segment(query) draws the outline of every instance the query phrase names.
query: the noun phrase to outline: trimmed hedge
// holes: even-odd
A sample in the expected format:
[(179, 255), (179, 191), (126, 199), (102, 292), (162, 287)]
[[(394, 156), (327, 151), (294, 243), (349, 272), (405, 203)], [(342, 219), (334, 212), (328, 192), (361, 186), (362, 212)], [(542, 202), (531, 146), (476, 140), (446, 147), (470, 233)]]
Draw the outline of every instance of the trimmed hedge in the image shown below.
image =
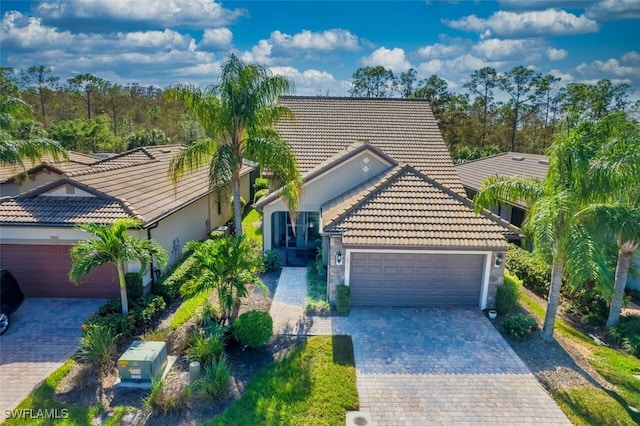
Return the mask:
[(262, 189), (260, 190), (255, 192), (253, 202), (254, 204), (258, 202), (261, 198), (269, 194), (269, 189)]
[(524, 286), (539, 296), (547, 300), (550, 286), (551, 267), (546, 262), (535, 255), (517, 246), (510, 244), (507, 252), (506, 261), (506, 269), (518, 278), (522, 280)]
[(129, 313), (126, 317), (122, 315), (121, 299), (115, 299), (108, 302), (98, 309), (98, 311), (89, 317), (82, 327), (85, 331), (98, 326), (105, 326), (112, 330), (114, 335), (116, 335), (120, 338), (141, 334), (150, 327), (151, 327), (157, 318), (163, 313), (166, 308), (165, 300), (159, 296), (154, 296), (150, 297), (142, 297), (132, 301), (129, 304)]
[(522, 285), (522, 281), (507, 271), (505, 271), (503, 285), (497, 288), (496, 295), (496, 311), (501, 314), (506, 314), (510, 312), (519, 300), (520, 292), (520, 288)]
[(258, 348), (266, 345), (273, 333), (273, 321), (268, 312), (254, 310), (242, 314), (233, 322), (233, 334), (236, 340), (241, 344), (251, 348)]
[(174, 265), (164, 274), (154, 282), (152, 290), (154, 294), (164, 297), (165, 302), (169, 303), (177, 299), (181, 296), (180, 290), (183, 285), (195, 275), (195, 262), (191, 257), (191, 253), (187, 253), (180, 261)]
[(336, 288), (337, 295), (336, 296), (336, 309), (339, 314), (344, 315), (349, 313), (350, 305), (350, 287), (345, 285), (337, 285)]
[(256, 192), (267, 189), (268, 191), (269, 187), (269, 182), (267, 178), (259, 177), (260, 178), (256, 178), (253, 186)]

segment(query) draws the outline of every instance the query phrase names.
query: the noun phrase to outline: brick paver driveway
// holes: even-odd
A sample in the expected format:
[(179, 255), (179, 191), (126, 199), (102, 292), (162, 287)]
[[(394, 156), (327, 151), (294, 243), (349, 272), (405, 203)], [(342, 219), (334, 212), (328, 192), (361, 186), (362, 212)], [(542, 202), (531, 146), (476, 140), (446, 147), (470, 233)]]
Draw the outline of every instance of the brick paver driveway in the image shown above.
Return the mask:
[(365, 308), (353, 309), (348, 317), (324, 318), (307, 318), (302, 315), (304, 278), (305, 268), (284, 268), (274, 298), (271, 310), (277, 332), (296, 334), (348, 334), (352, 336), (354, 346), (360, 410), (369, 412), (376, 425), (477, 424), (541, 424), (566, 425), (570, 424), (557, 405), (491, 324), (478, 309), (406, 308)]
[(100, 299), (66, 299), (28, 298), (13, 316), (10, 328), (0, 339), (0, 422), (5, 418), (5, 410), (12, 410), (30, 393), (32, 389), (62, 364), (78, 349), (81, 335), (81, 326), (85, 319), (98, 309), (105, 301)]

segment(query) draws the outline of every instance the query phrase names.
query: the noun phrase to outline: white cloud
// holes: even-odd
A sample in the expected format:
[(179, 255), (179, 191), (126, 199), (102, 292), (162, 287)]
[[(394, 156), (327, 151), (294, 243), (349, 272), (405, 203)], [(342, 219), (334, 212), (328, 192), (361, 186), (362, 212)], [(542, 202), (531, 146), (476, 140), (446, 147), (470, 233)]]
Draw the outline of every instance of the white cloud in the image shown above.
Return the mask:
[(380, 47), (374, 51), (369, 56), (363, 57), (360, 61), (360, 63), (365, 66), (381, 66), (396, 73), (400, 73), (406, 71), (411, 68), (411, 65), (405, 56), (405, 51), (401, 48), (388, 49), (384, 47)]
[(342, 93), (341, 88), (344, 82), (338, 82), (331, 73), (314, 69), (309, 69), (302, 72), (295, 68), (288, 66), (282, 67), (271, 67), (270, 70), (275, 74), (291, 78), (294, 82), (297, 94), (306, 95), (322, 95)]
[(12, 11), (6, 13), (3, 17), (0, 32), (0, 40), (2, 43), (4, 51), (15, 49), (30, 51), (38, 49), (56, 48), (60, 46), (65, 46), (71, 44), (75, 37), (68, 31), (60, 32), (55, 28), (43, 26), (40, 18), (28, 18), (16, 11)]
[(574, 9), (579, 8), (584, 8), (593, 4), (595, 0), (529, 0), (525, 1), (521, 0), (499, 0), (500, 9), (524, 9), (529, 10), (555, 8), (561, 9), (572, 8)]
[(568, 52), (567, 51), (563, 49), (549, 48), (546, 53), (547, 54), (547, 58), (551, 61), (559, 61), (564, 60), (568, 56)]
[(640, 19), (640, 0), (604, 0), (591, 5), (586, 11), (585, 15), (590, 18), (600, 20)]
[(629, 78), (640, 79), (640, 68), (635, 66), (628, 66), (620, 64), (618, 60), (612, 58), (605, 61), (597, 60), (590, 63), (591, 64), (582, 63), (576, 67), (576, 70), (586, 76), (601, 75), (611, 75), (622, 78)]
[(568, 84), (574, 81), (574, 77), (570, 74), (562, 72), (557, 69), (553, 69), (549, 71), (549, 74), (560, 79), (562, 84)]
[(635, 51), (629, 51), (624, 54), (621, 58), (621, 62), (626, 64), (633, 65), (640, 65), (640, 53), (639, 53)]
[(198, 46), (200, 48), (205, 49), (222, 50), (230, 46), (233, 38), (232, 32), (227, 28), (218, 28), (214, 29), (205, 29), (203, 35), (202, 39)]
[(349, 31), (342, 29), (332, 29), (320, 32), (313, 32), (305, 30), (297, 34), (291, 35), (277, 31), (272, 32), (269, 41), (275, 46), (284, 50), (293, 50), (316, 51), (326, 52), (333, 51), (355, 51), (359, 49), (359, 42), (358, 37), (354, 35)]
[(269, 65), (273, 63), (273, 58), (271, 57), (271, 53), (273, 48), (272, 44), (266, 40), (260, 40), (258, 44), (252, 47), (251, 51), (246, 51), (240, 54), (240, 59), (245, 62), (254, 63), (258, 63), (266, 65)]
[(563, 10), (548, 9), (543, 11), (528, 11), (519, 13), (506, 11), (498, 11), (487, 19), (478, 18), (475, 14), (456, 20), (441, 20), (444, 24), (452, 28), (464, 31), (482, 33), (486, 36), (505, 37), (512, 37), (549, 36), (594, 33), (600, 29), (597, 22), (582, 16), (577, 16)]
[(516, 59), (530, 56), (546, 48), (547, 43), (541, 39), (498, 39), (492, 38), (480, 42), (473, 48), (473, 52), (480, 55), (488, 60), (495, 60)]
[(447, 56), (453, 56), (461, 54), (468, 47), (460, 44), (451, 44), (435, 43), (435, 44), (422, 47), (417, 52), (420, 57), (425, 58), (439, 58)]
[(35, 10), (36, 15), (43, 18), (47, 22), (56, 22), (56, 25), (63, 27), (68, 25), (71, 30), (79, 21), (92, 22), (94, 31), (98, 31), (103, 27), (108, 27), (115, 22), (145, 24), (150, 27), (163, 28), (209, 28), (227, 25), (247, 13), (242, 9), (231, 10), (223, 8), (222, 5), (212, 0), (108, 0), (66, 0), (68, 1), (48, 2), (40, 3)]

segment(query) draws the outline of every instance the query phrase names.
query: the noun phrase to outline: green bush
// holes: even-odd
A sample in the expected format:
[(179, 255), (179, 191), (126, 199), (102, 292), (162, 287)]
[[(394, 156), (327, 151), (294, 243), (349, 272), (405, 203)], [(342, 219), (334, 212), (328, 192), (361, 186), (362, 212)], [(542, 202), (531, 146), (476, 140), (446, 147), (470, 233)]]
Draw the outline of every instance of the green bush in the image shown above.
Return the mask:
[(204, 366), (204, 376), (197, 382), (196, 386), (202, 395), (217, 399), (221, 398), (226, 392), (229, 386), (230, 374), (230, 368), (228, 364), (227, 357), (223, 354), (219, 359), (215, 360), (210, 364)]
[(547, 299), (550, 285), (551, 267), (546, 262), (535, 255), (517, 246), (510, 244), (507, 252), (506, 261), (506, 269), (523, 281), (524, 286), (539, 296)]
[(640, 358), (640, 317), (636, 316), (622, 316), (617, 324), (611, 327), (607, 331), (607, 336), (617, 344), (624, 348), (636, 357)]
[(497, 312), (504, 315), (509, 313), (517, 303), (520, 295), (520, 288), (522, 285), (522, 281), (507, 271), (505, 271), (503, 285), (497, 288), (496, 293), (496, 308)]
[(305, 312), (312, 315), (315, 314), (328, 314), (331, 310), (330, 304), (324, 300), (317, 300), (307, 297), (305, 303)]
[(191, 256), (191, 253), (188, 253), (177, 263), (158, 279), (154, 282), (152, 291), (155, 294), (163, 297), (168, 304), (181, 296), (180, 291), (181, 287), (192, 278), (197, 273), (194, 260)]
[(88, 327), (84, 330), (84, 334), (81, 340), (81, 348), (79, 352), (79, 358), (83, 361), (99, 369), (106, 367), (113, 362), (113, 358), (115, 354), (117, 336), (109, 326), (103, 325), (93, 325)]
[(569, 299), (566, 306), (567, 313), (579, 316), (582, 323), (596, 326), (605, 324), (608, 317), (609, 309), (609, 305), (607, 300), (597, 289), (589, 289), (583, 288), (569, 295)]
[(339, 314), (343, 315), (348, 314), (350, 306), (350, 287), (343, 285), (338, 285), (336, 288), (337, 295), (336, 296), (336, 309)]
[(227, 235), (228, 234), (224, 231), (220, 230), (215, 230), (214, 228), (209, 234), (209, 238), (214, 240), (217, 239), (225, 238)]
[(260, 190), (255, 192), (253, 202), (254, 204), (258, 202), (260, 199), (269, 194), (269, 189), (262, 189)]
[(502, 323), (503, 329), (517, 341), (524, 341), (531, 337), (533, 332), (537, 329), (536, 319), (529, 315), (521, 313), (513, 315), (506, 318)]
[(134, 300), (139, 298), (144, 295), (144, 289), (141, 275), (138, 273), (125, 273), (125, 278), (127, 294), (129, 300)]
[(267, 250), (263, 252), (263, 264), (262, 271), (267, 272), (273, 271), (279, 269), (281, 265), (279, 257), (277, 253), (272, 251)]
[(241, 344), (251, 348), (258, 348), (264, 346), (272, 336), (273, 332), (273, 322), (271, 317), (268, 312), (260, 311), (250, 311), (242, 314), (233, 322), (233, 334), (236, 340)]
[(253, 186), (256, 192), (267, 189), (268, 191), (269, 187), (269, 182), (267, 178), (266, 178), (258, 177), (260, 178), (256, 178)]
[(154, 296), (150, 297), (142, 297), (133, 301), (129, 305), (129, 315), (123, 316), (121, 312), (121, 301), (118, 299), (111, 300), (101, 307), (98, 311), (88, 318), (83, 326), (83, 330), (86, 330), (92, 326), (96, 325), (109, 327), (116, 336), (123, 337), (140, 334), (150, 327), (166, 308), (166, 304), (163, 298), (159, 296)]
[(224, 341), (218, 336), (214, 335), (210, 336), (206, 336), (200, 333), (195, 333), (190, 346), (186, 351), (186, 357), (188, 361), (197, 361), (204, 365), (210, 364), (219, 358), (224, 353)]

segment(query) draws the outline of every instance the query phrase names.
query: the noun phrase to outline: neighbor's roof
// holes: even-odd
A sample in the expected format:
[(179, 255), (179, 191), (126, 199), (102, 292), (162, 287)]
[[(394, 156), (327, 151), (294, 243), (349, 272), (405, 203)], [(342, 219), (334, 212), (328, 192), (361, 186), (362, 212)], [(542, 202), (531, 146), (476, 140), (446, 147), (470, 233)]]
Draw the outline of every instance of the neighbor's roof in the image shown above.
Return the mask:
[(341, 232), (344, 246), (366, 246), (456, 248), (482, 249), (487, 248), (506, 248), (505, 233), (518, 233), (517, 229), (489, 213), (478, 215), (474, 212), (470, 201), (432, 179), (411, 166), (406, 165), (398, 166), (339, 197), (325, 204), (322, 208), (323, 232)]
[(68, 161), (62, 160), (54, 160), (52, 156), (47, 155), (39, 162), (25, 162), (25, 170), (18, 166), (0, 165), (0, 183), (8, 182), (14, 180), (15, 176), (47, 164), (51, 170), (59, 171), (61, 173), (83, 169), (99, 160), (98, 158), (87, 154), (80, 153), (73, 151), (67, 151), (68, 157)]
[(276, 127), (283, 138), (294, 149), (300, 171), (303, 175), (330, 157), (346, 148), (357, 140), (366, 140), (400, 162), (409, 163), (421, 172), (429, 176), (457, 192), (464, 193), (463, 189), (439, 129), (428, 102), (420, 99), (351, 98), (347, 97), (308, 97), (282, 96), (279, 102), (291, 109), (295, 116), (295, 120), (282, 120)]
[[(169, 165), (172, 158), (183, 149), (184, 145), (163, 145), (150, 147), (138, 148), (110, 158), (96, 162), (86, 168), (65, 173), (64, 178), (47, 185), (45, 189), (49, 190), (61, 185), (70, 183), (105, 200), (113, 200), (125, 207), (118, 213), (113, 205), (106, 203), (112, 207), (105, 209), (97, 207), (99, 212), (90, 213), (83, 210), (81, 204), (74, 201), (76, 197), (54, 197), (43, 195), (36, 198), (43, 198), (41, 202), (33, 201), (34, 191), (22, 195), (14, 199), (0, 203), (0, 224), (21, 224), (42, 223), (45, 217), (48, 223), (77, 223), (84, 222), (111, 223), (119, 217), (134, 216), (140, 219), (148, 226), (199, 199), (213, 190), (209, 188), (208, 166), (204, 166), (192, 173), (184, 174), (175, 187), (168, 175)], [(241, 175), (248, 173), (254, 168), (246, 165), (241, 169)], [(37, 188), (35, 195), (43, 194), (43, 188)], [(59, 219), (54, 217), (46, 212), (57, 212)], [(23, 211), (19, 214), (15, 214), (19, 205)]]
[(542, 180), (545, 178), (548, 167), (549, 157), (544, 155), (510, 152), (506, 152), (456, 165), (456, 169), (464, 187), (472, 190), (477, 191), (482, 181), (488, 177), (496, 175), (505, 176), (518, 176), (538, 178)]

